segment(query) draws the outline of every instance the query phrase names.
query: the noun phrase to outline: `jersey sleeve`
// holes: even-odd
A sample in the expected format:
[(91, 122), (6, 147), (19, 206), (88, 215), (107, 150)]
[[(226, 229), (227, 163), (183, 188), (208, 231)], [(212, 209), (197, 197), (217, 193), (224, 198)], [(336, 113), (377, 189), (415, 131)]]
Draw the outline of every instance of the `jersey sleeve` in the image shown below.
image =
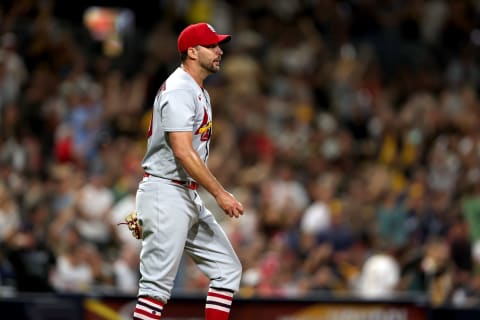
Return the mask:
[(178, 131), (192, 131), (194, 126), (195, 105), (192, 93), (187, 90), (175, 90), (164, 94), (163, 98), (163, 102), (161, 110), (161, 123), (163, 130), (167, 132)]

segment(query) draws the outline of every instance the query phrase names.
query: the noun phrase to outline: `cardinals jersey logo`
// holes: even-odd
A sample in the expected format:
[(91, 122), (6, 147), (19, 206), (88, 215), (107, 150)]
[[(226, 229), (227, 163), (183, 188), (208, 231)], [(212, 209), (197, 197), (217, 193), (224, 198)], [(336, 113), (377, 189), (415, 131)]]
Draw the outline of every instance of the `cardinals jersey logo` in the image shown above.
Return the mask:
[(199, 128), (195, 131), (195, 135), (201, 135), (200, 140), (203, 141), (207, 141), (210, 139), (212, 131), (212, 121), (209, 121), (208, 114), (205, 108), (204, 110), (204, 114), (202, 122)]

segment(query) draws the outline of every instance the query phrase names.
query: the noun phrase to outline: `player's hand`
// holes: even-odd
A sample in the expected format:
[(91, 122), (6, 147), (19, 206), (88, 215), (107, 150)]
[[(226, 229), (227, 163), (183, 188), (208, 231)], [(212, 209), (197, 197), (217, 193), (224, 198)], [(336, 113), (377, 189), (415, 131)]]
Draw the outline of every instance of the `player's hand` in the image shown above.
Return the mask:
[(241, 215), (243, 215), (244, 209), (242, 204), (230, 193), (226, 191), (216, 197), (216, 200), (218, 204), (228, 216), (237, 218)]

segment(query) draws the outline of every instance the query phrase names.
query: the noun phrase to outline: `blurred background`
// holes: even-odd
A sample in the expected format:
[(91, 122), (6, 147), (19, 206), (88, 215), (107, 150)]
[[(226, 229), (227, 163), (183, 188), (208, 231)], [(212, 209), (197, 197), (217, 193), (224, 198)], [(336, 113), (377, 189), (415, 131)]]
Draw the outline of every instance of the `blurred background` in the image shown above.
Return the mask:
[[(37, 292), (72, 294), (137, 294), (139, 244), (124, 226), (116, 226), (134, 207), (136, 187), (143, 174), (141, 166), (153, 98), (162, 81), (180, 64), (175, 37), (187, 24), (206, 20), (220, 33), (232, 33), (232, 41), (223, 47), (222, 71), (206, 80), (214, 111), (214, 133), (209, 166), (219, 180), (243, 202), (247, 213), (239, 220), (226, 219), (208, 193), (200, 192), (231, 239), (245, 269), (239, 297), (288, 298), (350, 295), (371, 298), (421, 294), (435, 305), (480, 306), (480, 0), (214, 0), (111, 1), (3, 0), (0, 5), (0, 296)], [(186, 257), (176, 282), (175, 295), (204, 292), (209, 282)]]

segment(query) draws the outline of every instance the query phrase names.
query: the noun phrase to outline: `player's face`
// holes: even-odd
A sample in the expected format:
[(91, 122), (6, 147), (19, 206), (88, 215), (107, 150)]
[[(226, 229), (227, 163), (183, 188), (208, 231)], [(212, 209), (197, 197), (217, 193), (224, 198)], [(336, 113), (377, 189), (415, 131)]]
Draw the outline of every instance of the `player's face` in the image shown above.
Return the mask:
[(220, 67), (221, 58), (223, 54), (223, 50), (219, 47), (218, 44), (207, 46), (197, 46), (198, 54), (199, 65), (210, 73), (215, 73), (219, 71)]

